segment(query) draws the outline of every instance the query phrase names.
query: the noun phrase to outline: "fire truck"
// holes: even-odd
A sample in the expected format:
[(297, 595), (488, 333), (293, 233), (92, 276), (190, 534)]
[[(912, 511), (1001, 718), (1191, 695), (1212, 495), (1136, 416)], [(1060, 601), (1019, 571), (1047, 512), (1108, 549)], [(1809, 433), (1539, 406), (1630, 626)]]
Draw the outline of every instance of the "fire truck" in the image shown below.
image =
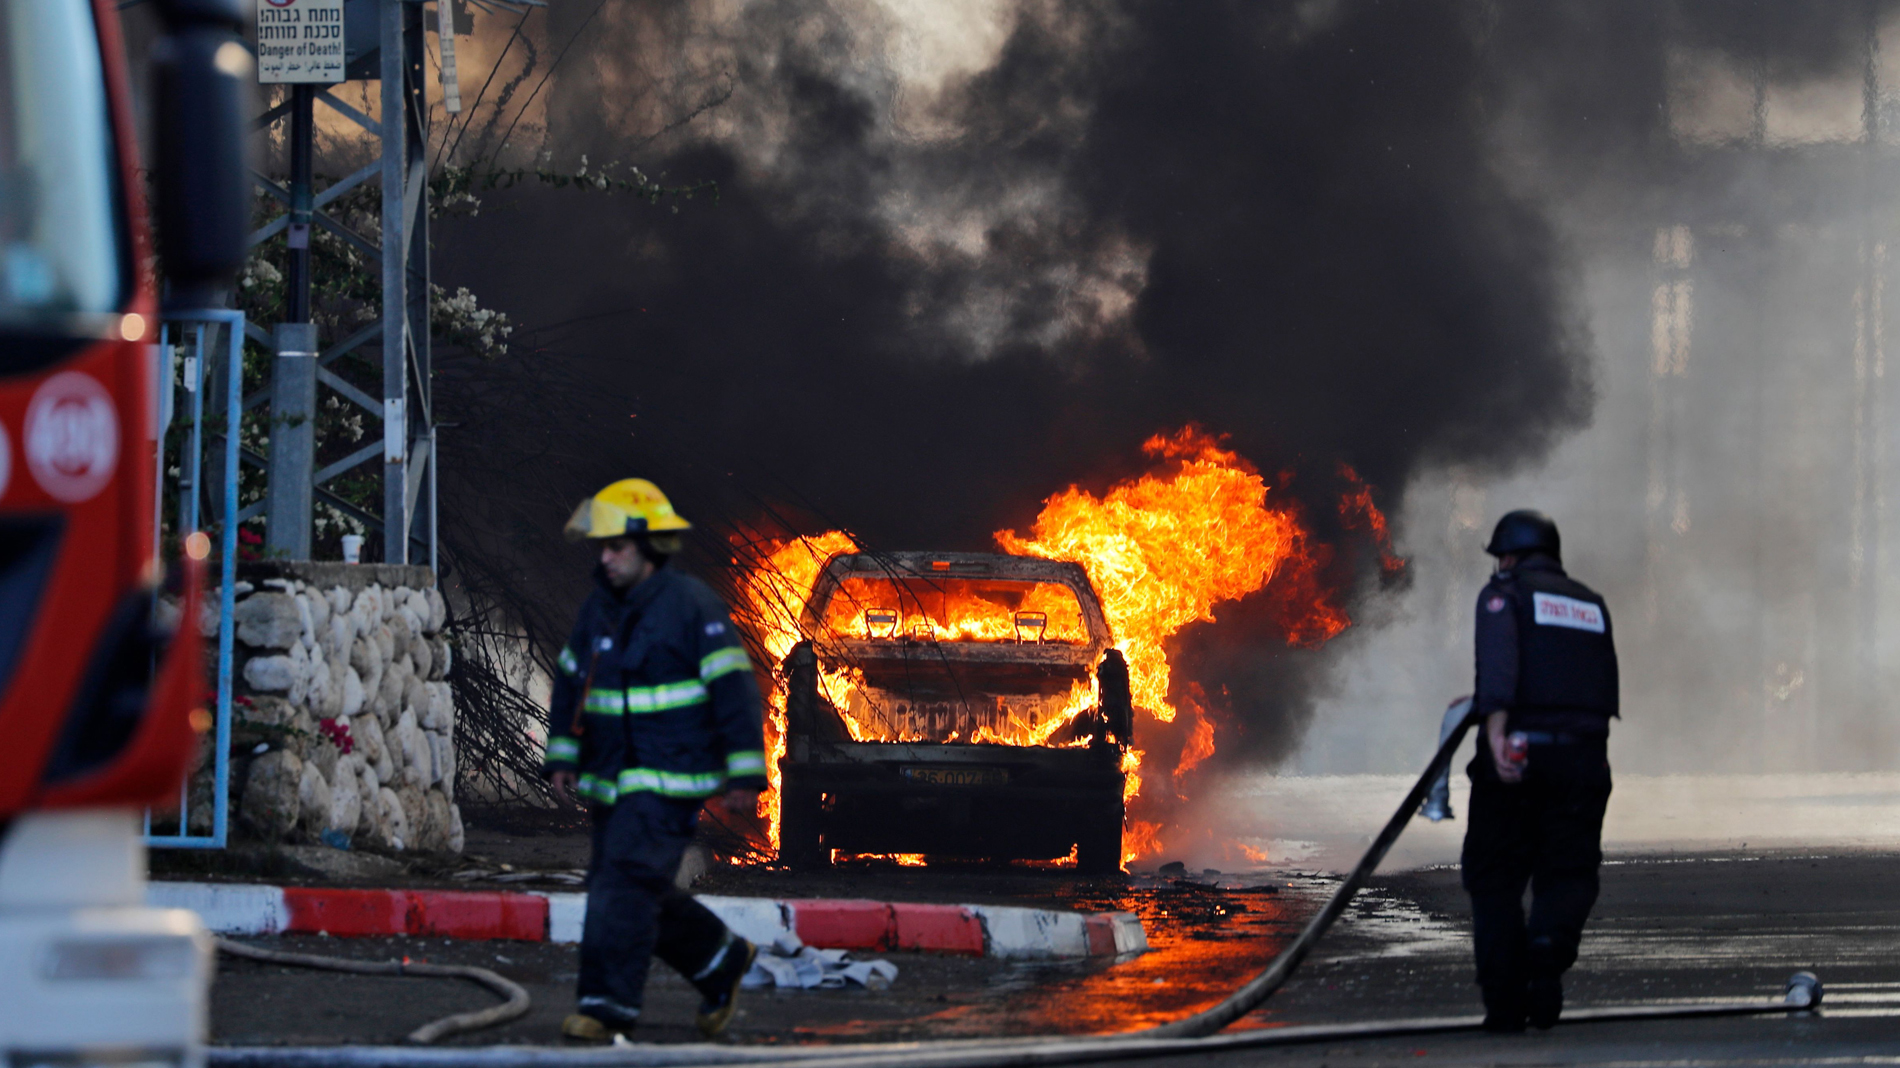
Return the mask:
[[(162, 312), (143, 192), (150, 183), (168, 307), (209, 307), (242, 261), (247, 205), (242, 135), (253, 60), (237, 35), (248, 7), (240, 0), (158, 0), (164, 31), (153, 52), (149, 172), (140, 167), (115, 0), (0, 0), (0, 1060), (10, 1064), (198, 1064), (203, 1058), (212, 945), (195, 913), (144, 907), (145, 858), (138, 813), (173, 800), (208, 718), (196, 619), (198, 563), (210, 552), (207, 537), (187, 536), (184, 559), (161, 562), (155, 547), (155, 341)], [(181, 611), (156, 612), (161, 596)]]

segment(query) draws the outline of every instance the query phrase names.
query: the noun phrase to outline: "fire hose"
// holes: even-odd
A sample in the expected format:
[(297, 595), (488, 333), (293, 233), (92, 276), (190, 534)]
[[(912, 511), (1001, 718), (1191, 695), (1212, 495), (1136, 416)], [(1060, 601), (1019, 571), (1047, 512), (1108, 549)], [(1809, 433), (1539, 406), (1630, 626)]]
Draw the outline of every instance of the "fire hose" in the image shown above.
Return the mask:
[(216, 941), (218, 951), (229, 955), (260, 962), (365, 975), (389, 975), (469, 979), (505, 997), (503, 1003), (486, 1009), (452, 1015), (419, 1027), (407, 1036), (407, 1041), (418, 1044), (429, 1044), (447, 1036), (491, 1026), (526, 1014), (530, 1006), (530, 997), (525, 989), (491, 970), (479, 967), (442, 965), (407, 961), (366, 961), (263, 949), (221, 938)]
[[(509, 1048), (462, 1051), (364, 1047), (335, 1049), (233, 1048), (210, 1050), (210, 1068), (578, 1068), (685, 1068), (695, 1066), (795, 1063), (803, 1068), (1031, 1068), (1338, 1041), (1478, 1031), (1481, 1016), (1441, 1017), (1262, 1029), (1227, 1035), (1217, 1033), (1261, 1005), (1284, 985), (1382, 861), (1446, 769), (1474, 723), (1468, 716), (1454, 725), (1448, 715), (1438, 751), (1370, 847), (1300, 934), (1261, 972), (1215, 1006), (1165, 1025), (1124, 1035), (871, 1044), (842, 1048), (771, 1048), (629, 1045), (591, 1051)], [(1781, 1000), (1669, 1006), (1641, 1006), (1570, 1009), (1561, 1016), (1564, 1023), (1621, 1022), (1805, 1012), (1820, 1007), (1824, 991), (1819, 979), (1805, 970), (1790, 977)], [(237, 947), (261, 959), (302, 956)], [(526, 993), (521, 993), (521, 1008), (501, 1020), (526, 1011)], [(487, 970), (443, 968), (456, 974)], [(429, 1026), (438, 1027), (463, 1017), (453, 1017)]]

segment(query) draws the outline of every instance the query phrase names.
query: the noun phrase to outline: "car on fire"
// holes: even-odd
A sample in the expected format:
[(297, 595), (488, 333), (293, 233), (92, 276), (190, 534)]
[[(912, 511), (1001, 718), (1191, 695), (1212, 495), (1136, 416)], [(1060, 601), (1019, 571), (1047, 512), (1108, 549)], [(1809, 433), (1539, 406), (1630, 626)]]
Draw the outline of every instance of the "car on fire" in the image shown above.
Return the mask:
[(1084, 872), (1119, 871), (1124, 810), (1124, 758), (1133, 739), (1128, 667), (1113, 642), (1099, 598), (1080, 564), (1001, 554), (905, 552), (835, 554), (822, 568), (803, 609), (803, 634), (781, 666), (787, 686), (785, 751), (781, 761), (781, 860), (794, 867), (824, 866), (837, 854), (916, 854), (1006, 860), (1072, 858)]

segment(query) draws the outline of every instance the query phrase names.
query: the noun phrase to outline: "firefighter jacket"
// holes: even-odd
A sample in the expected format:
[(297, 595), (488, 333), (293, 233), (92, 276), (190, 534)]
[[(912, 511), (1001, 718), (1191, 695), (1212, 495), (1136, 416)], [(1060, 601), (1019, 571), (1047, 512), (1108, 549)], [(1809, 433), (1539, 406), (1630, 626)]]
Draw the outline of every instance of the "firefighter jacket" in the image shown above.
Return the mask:
[(620, 797), (643, 791), (678, 798), (705, 798), (730, 786), (766, 787), (760, 697), (749, 659), (718, 596), (697, 579), (663, 567), (630, 591), (616, 591), (596, 568), (597, 589), (586, 599), (573, 635), (559, 655), (550, 708), (550, 730), (543, 772), (578, 770), (580, 792), (594, 802), (611, 805)]
[(1567, 575), (1556, 560), (1536, 554), (1493, 578), (1481, 591), (1477, 604), (1475, 714), (1482, 715), (1509, 709), (1511, 730), (1607, 734), (1609, 719), (1619, 715), (1619, 679), (1610, 614), (1602, 596)]

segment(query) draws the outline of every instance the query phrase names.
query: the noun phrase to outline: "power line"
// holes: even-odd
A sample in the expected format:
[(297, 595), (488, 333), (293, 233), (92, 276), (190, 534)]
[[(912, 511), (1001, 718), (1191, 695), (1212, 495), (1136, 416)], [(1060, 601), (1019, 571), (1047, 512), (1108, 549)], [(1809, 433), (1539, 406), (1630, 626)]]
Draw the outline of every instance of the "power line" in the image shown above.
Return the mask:
[(464, 116), (453, 145), (447, 146), (447, 150), (438, 156), (437, 163), (451, 161), (467, 131), (481, 102), (516, 40), (520, 38), (526, 19), (533, 9), (526, 9), (522, 13), (508, 41), (497, 58), (482, 86)]
[(577, 30), (538, 83), (501, 139), (497, 147), (498, 152), (507, 142), (517, 124), (548, 79), (558, 67), (581, 34), (604, 6), (606, 0), (599, 0), (595, 7)]

